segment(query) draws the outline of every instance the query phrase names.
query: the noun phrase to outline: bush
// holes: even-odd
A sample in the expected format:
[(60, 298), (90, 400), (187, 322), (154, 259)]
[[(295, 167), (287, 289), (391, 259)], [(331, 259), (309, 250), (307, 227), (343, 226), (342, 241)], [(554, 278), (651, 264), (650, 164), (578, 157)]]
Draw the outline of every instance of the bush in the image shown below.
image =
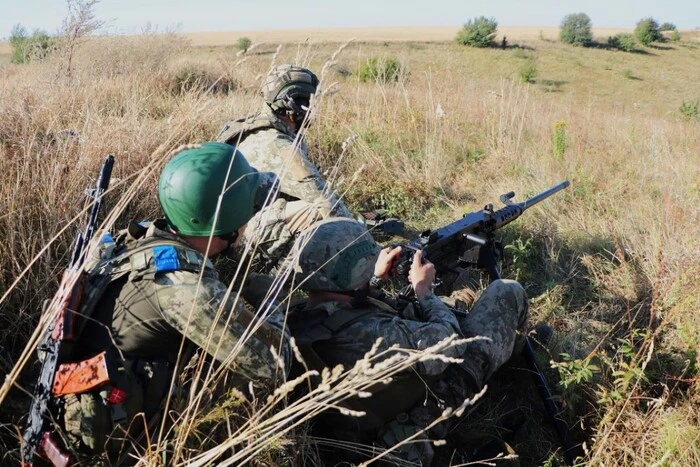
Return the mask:
[(635, 50), (637, 42), (633, 34), (629, 33), (619, 33), (614, 36), (609, 37), (608, 41), (608, 45), (613, 48), (627, 52), (631, 52)]
[(664, 22), (659, 28), (660, 31), (676, 31), (677, 29), (674, 23)]
[(676, 42), (676, 41), (680, 41), (681, 37), (681, 35), (679, 31), (675, 30), (671, 33), (670, 38), (670, 40)]
[(40, 30), (35, 30), (31, 37), (29, 38), (26, 50), (28, 59), (30, 60), (41, 60), (45, 58), (53, 51), (55, 44), (55, 39), (50, 36), (45, 32)]
[(11, 63), (24, 63), (25, 59), (25, 45), (28, 38), (26, 29), (20, 24), (15, 24), (11, 31), (9, 42), (12, 50), (11, 59)]
[(204, 66), (199, 64), (185, 64), (175, 69), (169, 80), (168, 87), (171, 93), (177, 95), (189, 92), (195, 92), (217, 94), (226, 94), (238, 88), (239, 84), (235, 78), (229, 75), (217, 73), (216, 71), (210, 70)]
[(647, 46), (654, 42), (661, 40), (664, 37), (660, 34), (658, 23), (652, 18), (645, 18), (638, 22), (635, 28), (634, 33), (638, 41), (644, 45)]
[(31, 36), (27, 35), (26, 28), (20, 24), (17, 24), (12, 28), (9, 40), (12, 51), (11, 56), (11, 62), (19, 64), (27, 63), (33, 60), (40, 60), (48, 56), (53, 49), (55, 42), (46, 32), (39, 30), (35, 30)]
[(588, 46), (592, 41), (592, 26), (590, 18), (584, 13), (568, 14), (562, 21), (560, 28), (560, 39), (562, 42), (579, 46)]
[(560, 161), (564, 159), (564, 155), (567, 147), (566, 136), (566, 122), (559, 120), (554, 123), (553, 128), (552, 142), (553, 146), (553, 154), (555, 159)]
[(374, 81), (382, 83), (393, 82), (397, 81), (406, 74), (406, 69), (396, 58), (386, 58), (370, 57), (358, 67), (357, 76), (361, 82), (365, 82)]
[(695, 102), (683, 102), (680, 107), (679, 110), (684, 117), (689, 120), (693, 120), (700, 121), (700, 100), (696, 100)]
[(530, 59), (519, 69), (519, 76), (522, 81), (526, 83), (532, 83), (537, 74), (537, 67), (534, 59)]
[(240, 50), (242, 50), (245, 54), (252, 44), (252, 40), (250, 38), (246, 37), (241, 37), (237, 40), (236, 45), (236, 47)]
[(497, 21), (493, 18), (488, 18), (481, 16), (472, 20), (468, 20), (457, 34), (455, 41), (460, 44), (475, 47), (487, 47), (492, 44), (492, 40), (496, 34), (497, 26)]

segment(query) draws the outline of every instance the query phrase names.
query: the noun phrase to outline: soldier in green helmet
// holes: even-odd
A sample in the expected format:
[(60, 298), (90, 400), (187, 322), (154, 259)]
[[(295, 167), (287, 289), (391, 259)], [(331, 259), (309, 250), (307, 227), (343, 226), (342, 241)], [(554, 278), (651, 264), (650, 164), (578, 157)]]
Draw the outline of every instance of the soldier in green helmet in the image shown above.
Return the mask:
[[(417, 350), (425, 349), (451, 336), (482, 338), (449, 348), (443, 353), (446, 357), (464, 359), (458, 365), (447, 360), (427, 359), (417, 364), (414, 369), (373, 390), (371, 397), (350, 400), (347, 408), (367, 414), (360, 417), (350, 417), (334, 411), (326, 411), (317, 422), (325, 436), (351, 442), (388, 448), (415, 434), (439, 416), (445, 406), (456, 407), (482, 389), (489, 377), (510, 358), (516, 347), (516, 336), (525, 330), (528, 304), (526, 295), (521, 285), (514, 281), (496, 280), (486, 289), (466, 317), (459, 317), (448, 307), (449, 297), (438, 298), (431, 289), (436, 276), (434, 266), (423, 259), (421, 250), (415, 253), (408, 276), (417, 300), (399, 313), (392, 302), (379, 300), (373, 291), (391, 276), (393, 263), (402, 247), (380, 249), (361, 223), (348, 219), (332, 219), (319, 222), (301, 234), (293, 249), (295, 281), (309, 294), (305, 308), (294, 310), (288, 321), (292, 335), (309, 365), (316, 369), (338, 365), (351, 368), (372, 349), (389, 357), (400, 349)], [(394, 455), (415, 465), (430, 465), (433, 458), (431, 439), (441, 439), (446, 435), (447, 425), (441, 424), (394, 451)], [(338, 454), (340, 458), (356, 455), (348, 451)]]
[(107, 455), (111, 463), (119, 458), (122, 449), (148, 437), (142, 435), (153, 420), (158, 420), (173, 377), (195, 352), (208, 354), (208, 359), (229, 368), (233, 380), (247, 389), (270, 390), (285, 380), (290, 358), (289, 338), (281, 316), (274, 306), (266, 306), (267, 287), (256, 287), (256, 280), (246, 279), (239, 293), (222, 283), (210, 259), (226, 252), (240, 241), (249, 221), (270, 195), (272, 174), (261, 173), (251, 167), (242, 155), (227, 144), (213, 142), (190, 147), (175, 154), (162, 171), (158, 185), (158, 199), (165, 217), (148, 224), (131, 223), (128, 229), (118, 233), (108, 247), (101, 244), (98, 255), (86, 262), (89, 283), (81, 313), (85, 318), (70, 360), (79, 363), (104, 354), (110, 380), (90, 391), (65, 395), (65, 428), (73, 450), (88, 455)]

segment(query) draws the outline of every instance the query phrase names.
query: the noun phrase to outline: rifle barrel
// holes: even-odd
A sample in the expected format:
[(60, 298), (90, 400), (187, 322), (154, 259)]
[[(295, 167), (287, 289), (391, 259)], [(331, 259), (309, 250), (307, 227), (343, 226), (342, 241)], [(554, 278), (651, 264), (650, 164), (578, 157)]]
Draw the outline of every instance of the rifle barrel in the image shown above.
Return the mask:
[(86, 192), (92, 204), (88, 214), (88, 220), (84, 231), (79, 234), (75, 242), (70, 264), (72, 269), (79, 269), (83, 254), (83, 251), (94, 235), (95, 230), (97, 226), (97, 220), (102, 204), (102, 197), (108, 188), (114, 163), (114, 155), (108, 155), (105, 160), (100, 170), (100, 174), (96, 182), (96, 187)]
[(532, 206), (549, 197), (559, 191), (569, 186), (570, 182), (566, 180), (528, 199), (523, 202), (523, 208), (526, 209)]

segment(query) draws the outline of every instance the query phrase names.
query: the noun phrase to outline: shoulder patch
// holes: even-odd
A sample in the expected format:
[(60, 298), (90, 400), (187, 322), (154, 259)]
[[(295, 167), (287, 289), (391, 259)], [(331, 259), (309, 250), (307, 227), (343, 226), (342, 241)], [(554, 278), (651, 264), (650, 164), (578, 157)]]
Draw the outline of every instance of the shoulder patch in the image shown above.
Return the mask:
[(152, 257), (156, 268), (156, 272), (166, 272), (178, 270), (180, 269), (180, 264), (176, 247), (169, 245), (153, 246), (153, 255)]

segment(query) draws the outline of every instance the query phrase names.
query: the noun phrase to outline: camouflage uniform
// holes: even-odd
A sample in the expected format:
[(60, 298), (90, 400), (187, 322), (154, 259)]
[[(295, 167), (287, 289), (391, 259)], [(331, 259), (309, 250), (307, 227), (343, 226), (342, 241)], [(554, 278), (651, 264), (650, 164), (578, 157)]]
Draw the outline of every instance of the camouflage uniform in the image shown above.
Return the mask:
[[(390, 352), (391, 347), (415, 350), (423, 350), (453, 335), (460, 334), (459, 323), (454, 313), (436, 295), (430, 294), (418, 301), (425, 321), (403, 319), (385, 303), (370, 299), (352, 302), (340, 301), (329, 301), (297, 311), (290, 318), (289, 323), (291, 331), (309, 365), (332, 367), (339, 364), (349, 369), (375, 346), (378, 337), (383, 339), (376, 349), (378, 353), (385, 352), (387, 358), (398, 351)], [(346, 417), (333, 412), (327, 412), (318, 419), (320, 429), (326, 436), (356, 443), (371, 445), (377, 440), (379, 446), (389, 447), (415, 433), (418, 428), (414, 423), (410, 423), (403, 412), (427, 398), (431, 392), (425, 382), (439, 377), (450, 365), (441, 359), (427, 359), (418, 363), (412, 372), (396, 376), (390, 386), (379, 386), (369, 399), (354, 399), (347, 402), (349, 408), (367, 413), (362, 417)], [(432, 457), (432, 449), (426, 439), (408, 446), (396, 454), (402, 458), (413, 461), (424, 461)], [(458, 358), (464, 353), (465, 345), (458, 345), (444, 351), (444, 356)], [(352, 452), (342, 458), (352, 457)]]
[(302, 136), (297, 134), (265, 104), (259, 113), (243, 119), (231, 121), (224, 125), (217, 137), (217, 141), (224, 142), (235, 147), (244, 155), (251, 165), (261, 171), (277, 173), (281, 180), (280, 192), (288, 199), (305, 201), (317, 209), (323, 217), (352, 217), (351, 213), (337, 195), (331, 191), (321, 176), (316, 166), (309, 160), (307, 144)]
[(239, 258), (244, 256), (247, 248), (253, 249), (255, 261), (252, 266), (253, 271), (278, 274), (284, 272), (291, 259), (289, 254), (299, 233), (321, 218), (319, 212), (303, 200), (289, 201), (280, 198), (255, 215), (249, 222), (241, 240), (235, 248), (235, 256)]
[[(262, 322), (260, 328), (240, 345), (249, 323), (256, 320), (254, 307), (262, 307), (267, 288), (259, 290), (249, 281), (244, 285), (239, 300), (235, 291), (230, 296), (210, 261), (177, 236), (164, 231), (166, 224), (160, 219), (146, 227), (133, 223), (118, 239), (113, 259), (100, 261), (85, 267), (101, 270), (101, 277), (113, 276), (78, 338), (75, 352), (76, 362), (106, 350), (109, 358), (137, 383), (121, 381), (129, 386), (124, 404), (127, 421), (142, 411), (149, 421), (161, 408), (161, 402), (168, 389), (183, 338), (185, 342), (184, 348), (202, 349), (212, 358), (228, 366), (237, 381), (268, 390), (286, 379), (285, 368), (289, 368), (290, 358), (289, 336), (283, 325), (283, 315), (274, 312)], [(105, 393), (95, 391), (66, 398), (66, 428), (76, 446), (99, 452), (104, 449), (106, 438), (115, 427), (109, 418), (99, 414)], [(277, 353), (285, 366), (281, 369), (270, 347), (277, 349)]]
[[(328, 219), (318, 222), (301, 234), (295, 245), (293, 269), (303, 289), (309, 292), (312, 305), (292, 313), (289, 319), (290, 330), (309, 366), (316, 369), (338, 365), (351, 368), (372, 349), (380, 337), (379, 352), (388, 351), (395, 347), (420, 351), (452, 335), (484, 338), (444, 350), (444, 356), (463, 359), (458, 365), (434, 358), (418, 362), (415, 367), (394, 378), (387, 384), (378, 383), (370, 390), (372, 397), (346, 400), (347, 408), (366, 413), (361, 417), (347, 417), (335, 411), (325, 411), (319, 422), (324, 433), (346, 441), (390, 447), (423, 429), (439, 416), (445, 406), (457, 407), (483, 387), (488, 378), (509, 359), (514, 350), (517, 332), (524, 330), (527, 317), (527, 297), (521, 285), (514, 281), (497, 280), (487, 288), (468, 314), (461, 318), (444, 301), (455, 301), (451, 297), (439, 298), (429, 293), (398, 312), (391, 303), (367, 296), (368, 281), (374, 272), (384, 274), (385, 262), (376, 270), (379, 247), (362, 224), (348, 219)], [(401, 458), (428, 466), (432, 459), (432, 446), (422, 434), (417, 440), (400, 447), (394, 452)], [(443, 438), (446, 424), (441, 424), (429, 435)], [(344, 295), (345, 300), (339, 299), (329, 293)]]
[[(521, 285), (514, 281), (497, 280), (486, 289), (466, 317), (459, 318), (437, 296), (431, 295), (420, 300), (420, 314), (408, 308), (405, 314), (422, 316), (424, 321), (403, 318), (387, 312), (387, 305), (376, 306), (376, 301), (359, 306), (340, 301), (327, 302), (296, 312), (290, 319), (291, 332), (303, 350), (311, 348), (328, 368), (341, 363), (346, 368), (351, 367), (371, 349), (378, 337), (382, 337), (381, 351), (397, 344), (400, 348), (422, 349), (454, 334), (470, 337), (486, 337), (446, 351), (446, 355), (463, 359), (463, 363), (450, 365), (438, 360), (419, 363), (416, 369), (419, 379), (398, 377), (388, 386), (375, 393), (372, 398), (359, 400), (349, 408), (368, 412), (364, 417), (346, 417), (330, 414), (320, 420), (321, 430), (330, 432), (337, 438), (370, 445), (374, 442), (385, 448), (393, 446), (422, 429), (439, 416), (445, 406), (456, 407), (481, 389), (491, 375), (510, 358), (516, 345), (516, 333), (525, 331), (528, 304), (526, 295)], [(422, 434), (416, 442), (407, 444), (393, 452), (402, 459), (429, 465), (433, 454), (430, 442)], [(449, 424), (442, 423), (426, 436), (435, 439), (445, 438)], [(332, 316), (339, 313), (357, 314), (357, 319), (341, 318), (339, 322), (348, 322), (334, 329)], [(329, 329), (325, 335), (318, 335), (318, 329)], [(386, 417), (396, 417), (387, 422)]]
[[(425, 321), (403, 319), (375, 301), (355, 303), (336, 301), (325, 302), (296, 312), (303, 323), (292, 329), (294, 335), (304, 333), (304, 329), (313, 328), (340, 310), (350, 310), (359, 317), (341, 328), (326, 340), (320, 340), (314, 343), (314, 347), (327, 365), (331, 367), (340, 364), (346, 367), (351, 367), (369, 351), (381, 336), (382, 341), (378, 348), (378, 354), (396, 346), (403, 349), (423, 350), (455, 334), (460, 334), (460, 327), (457, 317), (437, 296), (430, 294), (419, 301)], [(420, 375), (433, 376), (441, 374), (448, 364), (441, 360), (428, 360), (417, 364), (416, 370)], [(464, 345), (458, 345), (447, 350), (443, 353), (449, 357), (459, 358), (465, 350)]]
[[(352, 213), (324, 181), (317, 168), (309, 159), (307, 145), (302, 135), (297, 133), (280, 115), (288, 115), (300, 125), (308, 108), (310, 96), (315, 93), (318, 81), (315, 75), (307, 69), (282, 64), (273, 70), (267, 78), (261, 92), (265, 102), (259, 113), (226, 123), (220, 131), (217, 140), (235, 147), (242, 152), (251, 165), (262, 171), (275, 172), (281, 179), (280, 193), (285, 200), (298, 203), (293, 208), (295, 212), (301, 210), (305, 212), (306, 223), (291, 223), (287, 220), (292, 216), (282, 204), (265, 210), (275, 212), (260, 212), (251, 222), (251, 226), (247, 229), (244, 240), (258, 246), (263, 265), (255, 266), (255, 270), (267, 272), (280, 269), (280, 263), (285, 258), (298, 234), (317, 220), (330, 217), (353, 217)], [(299, 202), (304, 204), (300, 209)]]

